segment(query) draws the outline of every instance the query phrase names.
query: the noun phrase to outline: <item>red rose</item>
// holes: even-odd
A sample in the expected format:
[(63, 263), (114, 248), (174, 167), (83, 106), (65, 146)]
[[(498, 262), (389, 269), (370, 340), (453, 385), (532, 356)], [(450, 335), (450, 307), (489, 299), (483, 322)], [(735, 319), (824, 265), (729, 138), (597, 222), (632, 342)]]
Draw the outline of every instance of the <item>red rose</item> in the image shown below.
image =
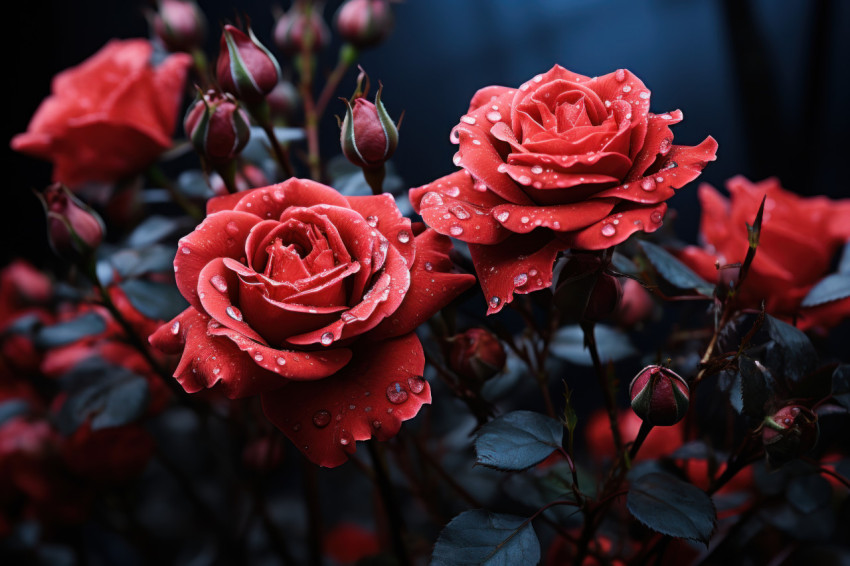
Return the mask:
[(54, 162), (53, 180), (72, 186), (90, 181), (113, 182), (144, 169), (171, 145), (171, 135), (175, 126), (187, 70), (191, 63), (191, 57), (185, 54), (172, 55), (156, 68), (149, 64), (153, 46), (145, 39), (113, 40), (85, 62), (55, 76), (52, 85), (52, 95), (42, 103), (29, 124), (28, 131), (12, 138), (12, 149)]
[(680, 110), (659, 115), (648, 112), (650, 92), (637, 77), (622, 69), (602, 77), (588, 78), (558, 66), (515, 89), (492, 85), (476, 92), (468, 112), (452, 132), (452, 140), (461, 145), (453, 161), (464, 169), (410, 192), (412, 203), (428, 225), (440, 232), (467, 242), (489, 306), (488, 314), (498, 311), (518, 293), (527, 293), (550, 286), (556, 253), (568, 248), (590, 250), (606, 249), (622, 242), (636, 231), (652, 232), (661, 225), (668, 198), (698, 175), (707, 162), (714, 160), (717, 144), (710, 136), (696, 147), (672, 145), (673, 135), (669, 127), (683, 119)]
[(261, 394), (266, 415), (313, 461), (328, 468), (343, 463), (354, 449), (354, 441), (371, 438), (388, 439), (397, 433), (402, 421), (413, 417), (430, 398), (429, 386), (421, 377), (424, 366), (423, 350), (413, 329), (475, 282), (471, 275), (451, 273), (450, 240), (431, 230), (415, 233), (409, 220), (402, 217), (391, 195), (344, 197), (333, 189), (311, 181), (291, 179), (283, 183), (209, 200), (207, 218), (195, 231), (182, 239), (174, 264), (178, 288), (192, 306), (151, 336), (152, 344), (170, 353), (183, 353), (174, 375), (188, 393), (215, 386), (231, 398)]
[(788, 320), (796, 318), (798, 327), (805, 329), (816, 327), (829, 328), (850, 315), (850, 297), (809, 308), (801, 308), (801, 302), (816, 283), (829, 273), (831, 262), (837, 252), (850, 238), (850, 199), (834, 201), (824, 197), (803, 198), (783, 189), (775, 178), (753, 184), (743, 177), (735, 177), (726, 183), (732, 200), (727, 199), (708, 184), (700, 186), (699, 191), (702, 213), (700, 233), (705, 247), (689, 246), (680, 252), (679, 258), (707, 281), (716, 281), (721, 276), (734, 278), (738, 270), (725, 269), (718, 272), (715, 262), (726, 265), (744, 261), (748, 248), (747, 223), (753, 223), (762, 200), (766, 196), (759, 246), (747, 277), (734, 299), (739, 308), (759, 309), (763, 299), (769, 314)]

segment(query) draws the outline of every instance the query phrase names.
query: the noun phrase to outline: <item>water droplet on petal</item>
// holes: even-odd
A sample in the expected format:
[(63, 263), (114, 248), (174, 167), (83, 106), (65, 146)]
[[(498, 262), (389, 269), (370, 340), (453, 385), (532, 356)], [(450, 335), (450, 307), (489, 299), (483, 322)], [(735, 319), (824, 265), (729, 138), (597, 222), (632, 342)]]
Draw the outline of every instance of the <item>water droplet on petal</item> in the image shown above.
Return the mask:
[(353, 438), (351, 434), (346, 431), (340, 431), (339, 436), (339, 444), (343, 446), (347, 446), (353, 443)]
[(465, 123), (471, 125), (475, 125), (476, 121), (475, 117), (465, 115), (461, 117), (461, 121)]
[(227, 291), (228, 288), (227, 283), (224, 277), (218, 274), (211, 277), (210, 282), (218, 291), (223, 293)]
[(221, 370), (220, 367), (215, 367), (212, 372), (214, 375), (218, 375), (219, 374)]
[(415, 394), (419, 394), (424, 390), (426, 382), (421, 376), (416, 376), (408, 378), (408, 386), (411, 392)]
[(356, 316), (349, 313), (350, 312), (346, 312), (341, 314), (340, 319), (345, 323), (350, 323), (356, 320)]
[(631, 86), (627, 85), (625, 85), (624, 87), (623, 85), (622, 91), (625, 93), (627, 93), (631, 91)]
[(507, 165), (501, 162), (497, 168), (497, 171), (500, 173), (505, 173), (507, 170)]
[(614, 236), (616, 232), (616, 228), (611, 224), (606, 224), (602, 226), (601, 231), (602, 235), (607, 236), (605, 237), (610, 237)]
[(647, 91), (642, 91), (638, 94), (640, 98), (645, 100), (650, 98), (650, 93)]
[(497, 220), (501, 222), (505, 221), (509, 218), (509, 214), (510, 215), (508, 211), (502, 211), (496, 215)]
[(455, 186), (453, 186), (446, 189), (445, 193), (449, 196), (454, 198), (459, 196), (460, 191), (459, 187)]
[(656, 190), (656, 184), (652, 179), (647, 177), (642, 180), (640, 184), (641, 188), (645, 191), (650, 192)]
[(408, 398), (408, 393), (399, 382), (395, 382), (387, 387), (386, 394), (389, 401), (394, 404), (400, 404), (405, 402)]
[(286, 362), (285, 358), (281, 357), (277, 357), (276, 359), (276, 363), (281, 366), (285, 365), (286, 363)]
[(453, 236), (458, 236), (462, 234), (463, 233), (463, 229), (461, 226), (457, 225), (452, 225), (449, 230), (450, 234)]
[(366, 220), (368, 225), (373, 228), (377, 226), (379, 220), (377, 216), (371, 215), (366, 218)]
[(424, 267), (425, 270), (427, 271), (431, 271), (433, 270), (433, 266), (431, 262), (425, 262)]
[(256, 353), (254, 356), (255, 361), (259, 362), (263, 361), (264, 357), (261, 353)]
[(661, 155), (665, 155), (669, 152), (671, 148), (672, 142), (670, 138), (663, 138), (660, 143), (659, 148), (659, 152)]
[(501, 121), (502, 117), (500, 113), (496, 111), (491, 111), (486, 114), (487, 119), (492, 122), (496, 122)]
[(225, 227), (225, 231), (229, 234), (233, 236), (235, 236), (240, 233), (239, 232), (239, 228), (237, 224), (232, 221), (227, 223)]
[(171, 329), (171, 333), (174, 335), (178, 334), (180, 330), (180, 322), (176, 321), (172, 324)]
[(494, 309), (498, 307), (501, 301), (500, 301), (499, 297), (494, 296), (490, 298), (489, 303), (490, 308)]
[(459, 166), (461, 162), (461, 158), (462, 160), (460, 153), (456, 153), (453, 157), (453, 161), (454, 165)]
[(544, 171), (543, 170), (542, 166), (536, 165), (531, 167), (531, 172), (536, 175), (540, 174)]
[(184, 254), (188, 254), (187, 255), (191, 253), (190, 249), (187, 247), (183, 246), (180, 251)]
[(453, 205), (448, 209), (459, 219), (464, 220), (470, 218), (470, 214), (463, 206), (459, 205)]
[(334, 337), (332, 333), (330, 332), (326, 332), (322, 334), (321, 339), (321, 343), (326, 346), (330, 345), (333, 341)]
[(662, 223), (663, 216), (661, 212), (656, 210), (650, 215), (650, 220), (655, 223), (658, 224)]
[(529, 221), (529, 217), (525, 216), (524, 216), (520, 219), (522, 223), (528, 223)]
[(440, 206), (443, 204), (443, 200), (440, 194), (432, 191), (425, 194), (422, 199), (421, 205), (429, 207)]
[(513, 281), (515, 286), (521, 286), (527, 283), (528, 277), (526, 273), (521, 273), (515, 276)]
[(229, 306), (226, 309), (226, 314), (233, 319), (239, 322), (243, 320), (242, 314), (237, 307)]
[(407, 230), (402, 230), (398, 232), (397, 237), (400, 243), (408, 243), (410, 239), (410, 234)]
[(615, 79), (619, 82), (621, 82), (625, 80), (625, 70), (623, 69), (618, 69), (615, 73)]
[(525, 185), (529, 185), (532, 181), (532, 179), (525, 175), (523, 175), (518, 178), (518, 182), (521, 184)]

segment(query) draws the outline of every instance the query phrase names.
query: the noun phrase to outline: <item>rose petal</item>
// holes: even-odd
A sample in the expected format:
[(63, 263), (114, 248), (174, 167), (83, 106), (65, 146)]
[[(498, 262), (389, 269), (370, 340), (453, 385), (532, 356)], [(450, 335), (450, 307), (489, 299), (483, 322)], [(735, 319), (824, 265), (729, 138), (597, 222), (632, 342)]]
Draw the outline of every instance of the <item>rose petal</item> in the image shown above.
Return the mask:
[(356, 349), (356, 354), (349, 364), (332, 376), (317, 382), (292, 383), (280, 390), (264, 394), (262, 398), (265, 415), (313, 462), (324, 467), (334, 467), (344, 463), (355, 450), (355, 441), (374, 437), (384, 441), (397, 434), (402, 422), (415, 416), (423, 404), (430, 403), (431, 397), (429, 384), (421, 378), (424, 367), (424, 354), (416, 334), (411, 333), (399, 338), (365, 345)]
[[(416, 188), (410, 189), (409, 194), (411, 204), (418, 213), (431, 206), (439, 206), (441, 200), (454, 199), (477, 207), (488, 208), (507, 202), (493, 192), (487, 190), (485, 183), (474, 181), (469, 172), (464, 169), (438, 179), (426, 185)], [(435, 193), (441, 198), (425, 198), (428, 193)]]
[(451, 272), (455, 267), (448, 254), (452, 246), (450, 240), (433, 230), (427, 230), (416, 237), (416, 259), (410, 271), (411, 277), (410, 286), (401, 305), (366, 336), (370, 340), (380, 340), (405, 334), (412, 331), (425, 322), (448, 303), (475, 284), (476, 279), (473, 275)]
[(234, 210), (247, 212), (255, 215), (263, 219), (279, 219), (283, 211), (290, 207), (308, 207), (318, 204), (324, 204), (348, 208), (347, 201), (338, 192), (331, 188), (316, 182), (304, 179), (291, 178), (281, 183), (230, 195), (210, 199), (207, 204), (207, 210), (208, 214), (223, 210)]
[(528, 234), (514, 235), (496, 246), (469, 244), (469, 248), (479, 281), (488, 303), (487, 315), (497, 313), (508, 303), (512, 301), (514, 292), (525, 294), (551, 286), (552, 268), (558, 252), (569, 247), (560, 240), (552, 237), (552, 231), (539, 230)]
[(582, 230), (566, 234), (563, 237), (568, 247), (575, 249), (592, 250), (606, 249), (619, 244), (626, 240), (630, 235), (638, 231), (653, 232), (663, 225), (663, 218), (667, 208), (666, 202), (653, 206), (638, 205), (631, 203), (624, 203), (616, 207), (608, 217)]
[(240, 294), (240, 281), (236, 274), (225, 266), (223, 258), (215, 258), (202, 269), (198, 277), (197, 286), (200, 301), (203, 308), (202, 312), (210, 316), (219, 323), (252, 340), (262, 343), (266, 343), (266, 339), (250, 326), (246, 319), (245, 314), (237, 305)]
[(515, 90), (508, 87), (494, 85), (480, 89), (474, 94), (469, 107), (468, 112), (473, 112), (486, 104), (488, 105), (492, 105), (504, 95), (512, 96)]
[(364, 218), (370, 226), (379, 230), (384, 236), (406, 260), (408, 264), (412, 263), (415, 255), (414, 240), (411, 230), (410, 220), (402, 216), (393, 196), (387, 192), (380, 195), (358, 196), (347, 197), (350, 206)]
[(180, 240), (179, 247), (174, 262), (176, 284), (181, 293), (197, 310), (204, 311), (198, 295), (197, 285), (200, 273), (207, 263), (217, 258), (244, 259), (244, 245), (250, 231), (259, 220), (253, 215), (237, 212), (215, 213), (207, 217), (194, 231)]
[(493, 208), (492, 212), (494, 217), (506, 228), (514, 233), (527, 233), (539, 227), (550, 228), (556, 231), (565, 232), (579, 230), (606, 217), (616, 205), (616, 199), (594, 199), (572, 204), (552, 206), (534, 207), (511, 205), (503, 205)]

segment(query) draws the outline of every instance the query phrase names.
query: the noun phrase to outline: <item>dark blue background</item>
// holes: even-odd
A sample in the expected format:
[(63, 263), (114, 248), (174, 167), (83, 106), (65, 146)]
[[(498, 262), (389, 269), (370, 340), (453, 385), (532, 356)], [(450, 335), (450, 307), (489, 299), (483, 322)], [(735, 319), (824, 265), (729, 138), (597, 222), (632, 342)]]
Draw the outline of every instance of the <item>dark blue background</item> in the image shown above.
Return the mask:
[[(417, 186), (454, 170), (450, 160), (455, 150), (447, 136), (477, 89), (494, 83), (513, 87), (557, 64), (590, 76), (627, 68), (639, 76), (652, 92), (652, 111), (684, 110), (685, 121), (673, 128), (676, 143), (695, 144), (710, 134), (719, 141), (718, 161), (709, 165), (701, 179), (719, 186), (732, 175), (743, 174), (754, 180), (775, 175), (791, 190), (810, 195), (850, 196), (847, 170), (850, 120), (850, 3), (838, 0), (644, 0), (411, 0), (395, 5), (396, 29), (381, 47), (364, 53), (361, 61), (373, 80), (383, 81), (385, 104), (393, 117), (406, 112), (394, 163), (409, 186)], [(148, 34), (141, 1), (81, 0), (73, 2), (17, 2), (6, 21), (5, 90), (13, 100), (5, 102), (4, 123), (8, 138), (24, 129), (40, 101), (48, 94), (50, 77), (97, 51), (110, 37), (136, 37)], [(38, 259), (45, 251), (39, 206), (28, 190), (49, 183), (49, 165), (7, 151), (3, 230), (4, 258), (22, 254)], [(216, 54), (219, 24), (242, 14), (250, 15), (259, 38), (270, 42), (272, 25), (270, 2), (238, 0), (200, 1), (210, 21), (209, 53)], [(677, 229), (683, 238), (695, 242), (698, 220), (695, 185), (683, 188), (670, 204), (679, 214)], [(342, 112), (342, 104), (333, 102), (323, 125), (323, 152), (328, 157), (338, 152), (334, 114)], [(336, 42), (322, 54), (321, 69), (332, 68), (338, 47)], [(348, 94), (353, 87), (354, 72), (349, 73), (339, 94)], [(333, 1), (324, 10), (329, 19), (340, 2)]]

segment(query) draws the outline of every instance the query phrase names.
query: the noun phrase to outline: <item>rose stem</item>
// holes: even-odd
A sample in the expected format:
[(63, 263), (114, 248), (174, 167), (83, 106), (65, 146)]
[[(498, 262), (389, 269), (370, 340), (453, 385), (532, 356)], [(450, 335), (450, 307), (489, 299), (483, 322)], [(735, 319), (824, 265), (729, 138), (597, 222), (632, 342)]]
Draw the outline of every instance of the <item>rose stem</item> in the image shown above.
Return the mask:
[(311, 179), (321, 182), (321, 169), (318, 126), (320, 117), (316, 110), (313, 94), (313, 74), (315, 61), (312, 56), (312, 43), (308, 41), (304, 45), (297, 62), (300, 72), (300, 82), (299, 86), (303, 102), (305, 119), (305, 128), (308, 144), (308, 163)]
[(366, 444), (372, 461), (375, 474), (375, 479), (390, 525), (390, 532), (394, 551), (400, 566), (409, 566), (411, 562), (405, 546), (402, 534), (404, 527), (403, 518), (392, 488), (385, 465), (373, 440), (368, 440)]
[(344, 44), (340, 51), (338, 60), (336, 66), (327, 78), (319, 98), (315, 106), (315, 114), (318, 120), (321, 118), (331, 98), (336, 91), (341, 81), (349, 67), (355, 62), (359, 54), (356, 48), (349, 44)]
[(162, 186), (167, 190), (174, 202), (195, 220), (199, 222), (204, 218), (203, 212), (181, 193), (164, 173), (158, 165), (154, 165), (149, 168), (148, 173), (153, 182)]
[(600, 359), (594, 333), (594, 323), (584, 322), (580, 324), (584, 334), (585, 340), (585, 344), (590, 353), (599, 384), (602, 389), (604, 402), (608, 415), (613, 439), (616, 447), (617, 453), (621, 453), (623, 448), (622, 440), (617, 421), (616, 406), (608, 380)]
[(260, 104), (252, 105), (249, 109), (251, 115), (263, 130), (270, 144), (275, 158), (287, 178), (296, 176), (287, 152), (280, 144), (275, 133), (268, 103), (264, 99)]
[(93, 257), (87, 268), (89, 278), (93, 281), (99, 292), (103, 304), (123, 329), (130, 343), (145, 359), (150, 366), (174, 394), (176, 399), (200, 413), (203, 412), (198, 404), (193, 401), (183, 389), (152, 355), (133, 328), (117, 308), (97, 275), (95, 261)]

